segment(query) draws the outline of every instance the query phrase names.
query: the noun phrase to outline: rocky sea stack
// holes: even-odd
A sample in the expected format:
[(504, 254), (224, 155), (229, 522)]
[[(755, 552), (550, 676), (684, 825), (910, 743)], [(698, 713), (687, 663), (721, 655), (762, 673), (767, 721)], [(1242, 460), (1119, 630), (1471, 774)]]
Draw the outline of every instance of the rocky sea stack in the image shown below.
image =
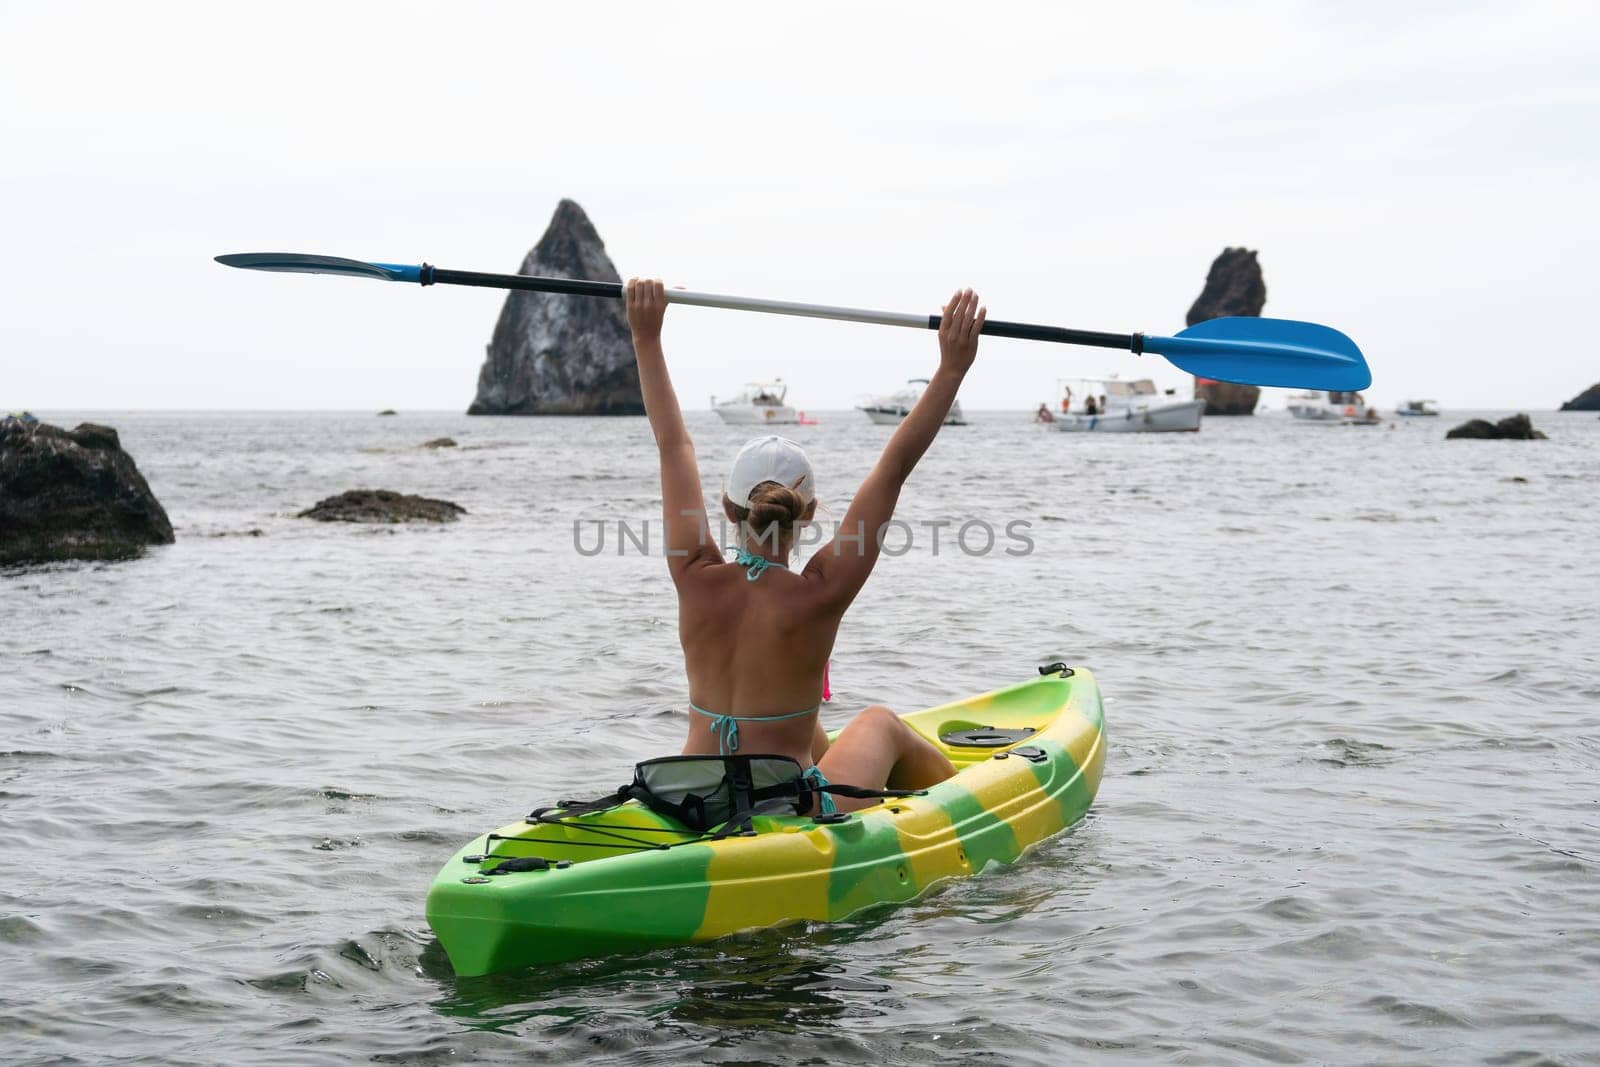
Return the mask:
[(1560, 410), (1565, 411), (1600, 411), (1600, 383), (1596, 383), (1574, 398), (1562, 404)]
[[(477, 392), (467, 414), (598, 414), (641, 415), (644, 410), (637, 368), (621, 301), (588, 297), (514, 291), (507, 296), (479, 376)], [(562, 199), (546, 231), (521, 265), (520, 274), (615, 282), (621, 279), (591, 222), (577, 203)]]
[(31, 424), (12, 418), (0, 420), (0, 565), (72, 559), (111, 559), (137, 556), (149, 545), (175, 542), (170, 520), (131, 458), (121, 447), (116, 429), (86, 422), (69, 431), (46, 423)]
[(321, 500), (311, 508), (298, 513), (296, 517), (328, 522), (346, 522), (376, 524), (395, 524), (407, 522), (454, 522), (467, 511), (460, 506), (448, 501), (403, 494), (388, 490), (352, 490)]
[[(1211, 265), (1203, 290), (1188, 312), (1185, 324), (1192, 326), (1211, 319), (1232, 316), (1259, 317), (1266, 301), (1266, 290), (1256, 251), (1239, 248), (1226, 248)], [(1205, 415), (1248, 415), (1253, 413), (1261, 395), (1258, 387), (1196, 378), (1195, 397), (1206, 401)]]

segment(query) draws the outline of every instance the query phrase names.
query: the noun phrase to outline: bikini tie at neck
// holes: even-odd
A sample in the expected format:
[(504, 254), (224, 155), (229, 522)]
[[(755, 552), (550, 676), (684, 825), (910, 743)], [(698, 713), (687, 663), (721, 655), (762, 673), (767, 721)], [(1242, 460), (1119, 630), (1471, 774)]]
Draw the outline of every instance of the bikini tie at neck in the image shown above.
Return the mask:
[(738, 549), (736, 557), (734, 561), (736, 565), (747, 567), (747, 581), (755, 581), (769, 568), (774, 567), (787, 570), (787, 564), (771, 560), (765, 557), (750, 553), (742, 549)]

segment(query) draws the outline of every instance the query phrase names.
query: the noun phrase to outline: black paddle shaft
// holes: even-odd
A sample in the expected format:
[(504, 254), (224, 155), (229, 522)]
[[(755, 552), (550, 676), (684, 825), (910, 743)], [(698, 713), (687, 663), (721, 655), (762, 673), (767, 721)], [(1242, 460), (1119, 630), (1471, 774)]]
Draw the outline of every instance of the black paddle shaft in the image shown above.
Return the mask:
[[(453, 270), (422, 264), (421, 285), (446, 284), (621, 299), (624, 287), (618, 283)], [(985, 335), (1118, 349), (1138, 353), (1143, 353), (1144, 334), (1121, 334), (994, 320), (988, 320), (980, 332)], [(942, 316), (930, 314), (927, 318), (927, 329), (938, 330)]]

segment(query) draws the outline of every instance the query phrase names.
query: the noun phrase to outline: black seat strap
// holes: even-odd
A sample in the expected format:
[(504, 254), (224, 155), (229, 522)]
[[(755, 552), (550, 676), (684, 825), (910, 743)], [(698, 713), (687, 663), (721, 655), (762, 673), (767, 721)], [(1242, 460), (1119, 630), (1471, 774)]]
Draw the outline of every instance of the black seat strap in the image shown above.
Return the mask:
[[(557, 804), (535, 808), (524, 820), (531, 823), (558, 821), (562, 818), (579, 815), (592, 814), (615, 807), (628, 799), (628, 787), (624, 786), (605, 796), (587, 801), (561, 800)], [(561, 812), (560, 816), (555, 819), (545, 818), (549, 812)]]
[[(753, 810), (758, 798), (756, 793), (767, 793), (778, 786), (755, 790), (751, 774), (751, 758), (728, 757), (728, 780), (731, 787), (734, 809), (728, 820), (712, 835), (711, 840), (720, 840), (735, 834), (753, 830)], [(779, 785), (788, 786), (793, 783), (786, 782)], [(781, 791), (775, 795), (785, 795)]]
[(840, 796), (861, 799), (886, 798), (900, 798), (927, 795), (927, 789), (915, 790), (873, 789), (840, 783), (831, 783), (821, 786), (811, 786), (811, 788)]
[[(723, 782), (729, 787), (733, 808), (731, 816), (709, 836), (711, 840), (719, 840), (752, 830), (755, 810), (762, 801), (788, 797), (796, 798), (796, 813), (809, 809), (813, 794), (824, 793), (857, 799), (886, 799), (925, 795), (927, 790), (871, 789), (844, 783), (821, 784), (803, 774), (759, 789), (752, 784), (752, 760), (771, 757), (733, 755), (721, 757), (726, 771)], [(610, 810), (631, 799), (690, 828), (707, 826), (707, 798), (691, 793), (676, 802), (647, 789), (637, 771), (633, 781), (602, 797), (587, 801), (563, 800), (554, 805), (534, 809), (525, 819), (531, 823), (565, 823), (569, 819)]]

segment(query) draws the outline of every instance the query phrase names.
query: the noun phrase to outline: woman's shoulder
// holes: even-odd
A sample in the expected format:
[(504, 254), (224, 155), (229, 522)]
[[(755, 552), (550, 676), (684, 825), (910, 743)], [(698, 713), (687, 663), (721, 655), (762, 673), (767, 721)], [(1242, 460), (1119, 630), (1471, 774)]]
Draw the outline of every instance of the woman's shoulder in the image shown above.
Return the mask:
[(770, 599), (801, 612), (810, 611), (826, 597), (826, 578), (821, 568), (814, 567), (810, 561), (803, 567), (797, 564), (789, 568), (766, 566), (752, 580), (749, 568), (729, 558), (693, 563), (682, 570), (678, 582), (680, 599), (722, 598), (726, 597)]

